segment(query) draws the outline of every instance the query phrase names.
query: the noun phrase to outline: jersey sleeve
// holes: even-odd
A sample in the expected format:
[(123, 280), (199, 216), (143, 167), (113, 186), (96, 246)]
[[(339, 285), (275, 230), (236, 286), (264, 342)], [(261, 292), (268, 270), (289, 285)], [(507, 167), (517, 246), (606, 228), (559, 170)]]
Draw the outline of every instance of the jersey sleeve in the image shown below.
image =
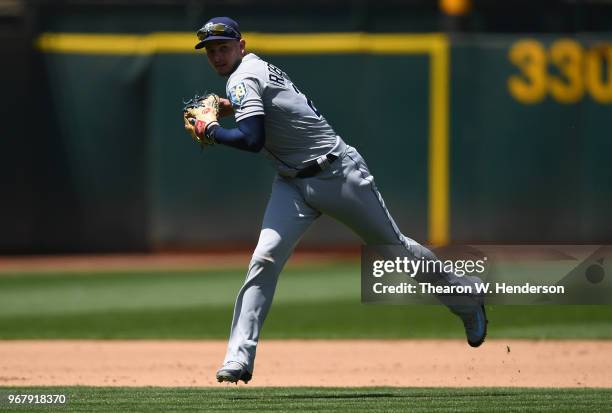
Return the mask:
[(259, 79), (254, 75), (248, 74), (232, 80), (228, 83), (227, 92), (228, 98), (232, 104), (237, 122), (251, 116), (260, 115), (265, 115), (263, 100), (263, 86)]

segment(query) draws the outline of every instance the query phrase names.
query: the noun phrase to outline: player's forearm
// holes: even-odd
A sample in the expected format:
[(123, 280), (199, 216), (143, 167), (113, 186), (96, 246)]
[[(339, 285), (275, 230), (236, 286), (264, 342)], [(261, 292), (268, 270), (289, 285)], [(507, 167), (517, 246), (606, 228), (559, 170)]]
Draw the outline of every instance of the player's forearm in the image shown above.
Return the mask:
[(215, 142), (239, 149), (251, 152), (259, 152), (263, 147), (265, 143), (265, 131), (264, 116), (251, 116), (237, 123), (238, 128), (228, 129), (218, 126), (212, 126), (209, 132), (209, 136), (215, 140)]

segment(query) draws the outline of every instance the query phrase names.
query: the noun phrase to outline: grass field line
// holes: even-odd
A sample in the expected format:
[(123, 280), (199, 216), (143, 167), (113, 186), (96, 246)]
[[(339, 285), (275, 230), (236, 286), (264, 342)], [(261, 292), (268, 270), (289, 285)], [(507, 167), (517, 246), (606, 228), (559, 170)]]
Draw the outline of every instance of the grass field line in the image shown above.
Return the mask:
[[(564, 340), (538, 341), (537, 340), (488, 340), (480, 349), (472, 349), (462, 340), (261, 340), (253, 380), (248, 386), (277, 387), (295, 386), (336, 387), (365, 387), (380, 386), (403, 387), (499, 387), (612, 388), (612, 341)], [(122, 340), (112, 341), (90, 340), (15, 340), (0, 342), (0, 358), (3, 362), (0, 371), (0, 383), (4, 386), (100, 386), (218, 387), (214, 375), (224, 357), (226, 340)]]
[[(408, 412), (415, 413), (448, 412), (490, 413), (497, 405), (505, 412), (546, 413), (573, 412), (609, 412), (612, 401), (612, 389), (578, 388), (574, 389), (532, 388), (395, 388), (391, 387), (341, 388), (267, 387), (223, 386), (214, 388), (189, 387), (173, 388), (149, 387), (40, 387), (13, 388), (0, 387), (0, 399), (18, 391), (28, 394), (61, 394), (66, 396), (66, 405), (56, 406), (63, 412), (158, 412), (181, 411), (214, 412), (292, 412), (296, 411), (315, 412), (364, 412), (371, 413)], [(7, 410), (46, 412), (55, 408), (47, 405), (25, 405), (23, 410), (13, 405)]]

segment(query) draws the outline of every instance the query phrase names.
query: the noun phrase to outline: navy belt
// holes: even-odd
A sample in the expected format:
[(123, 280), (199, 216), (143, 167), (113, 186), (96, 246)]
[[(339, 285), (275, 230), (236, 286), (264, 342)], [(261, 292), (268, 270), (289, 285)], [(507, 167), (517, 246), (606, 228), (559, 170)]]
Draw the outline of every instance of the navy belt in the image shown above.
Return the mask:
[(320, 161), (320, 160), (325, 158), (321, 157), (307, 163), (305, 167), (299, 170), (296, 175), (297, 178), (307, 178), (312, 177), (328, 167), (332, 163), (338, 158), (338, 155), (328, 154), (325, 156), (326, 160)]

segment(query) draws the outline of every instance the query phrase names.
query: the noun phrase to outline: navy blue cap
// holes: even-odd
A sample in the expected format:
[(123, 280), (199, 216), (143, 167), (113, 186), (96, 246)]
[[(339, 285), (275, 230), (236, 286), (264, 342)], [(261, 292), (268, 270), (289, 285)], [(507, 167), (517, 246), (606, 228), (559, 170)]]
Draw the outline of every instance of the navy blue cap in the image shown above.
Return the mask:
[(229, 17), (214, 17), (209, 20), (202, 28), (197, 31), (197, 35), (200, 42), (195, 47), (195, 49), (200, 49), (204, 47), (206, 42), (216, 40), (241, 40), (241, 35), (238, 23)]

